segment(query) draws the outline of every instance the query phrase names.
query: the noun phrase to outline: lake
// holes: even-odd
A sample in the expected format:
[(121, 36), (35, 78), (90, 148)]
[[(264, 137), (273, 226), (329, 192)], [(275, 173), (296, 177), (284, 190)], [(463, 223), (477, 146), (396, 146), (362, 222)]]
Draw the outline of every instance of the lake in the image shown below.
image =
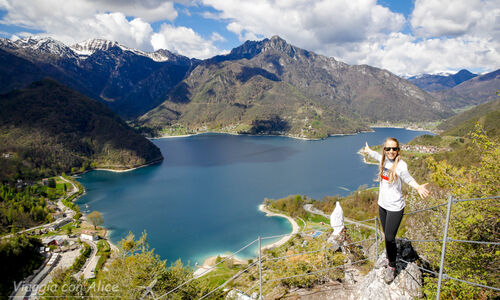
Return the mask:
[[(356, 153), (367, 142), (371, 145), (381, 144), (387, 136), (396, 137), (403, 143), (428, 132), (414, 131), (398, 128), (375, 128), (374, 132), (332, 137), (317, 141), (309, 141), (277, 136), (255, 136), (216, 134), (205, 134), (187, 137), (157, 139), (153, 141), (161, 150), (165, 160), (159, 164), (121, 173), (94, 170), (77, 179), (86, 187), (86, 193), (77, 202), (83, 210), (97, 210), (103, 214), (105, 227), (111, 230), (110, 239), (116, 243), (131, 231), (139, 238), (142, 231), (147, 231), (149, 244), (169, 264), (181, 257), (183, 262), (200, 263), (207, 257), (237, 250), (260, 236), (268, 236), (291, 232), (291, 226), (285, 219), (278, 217), (267, 217), (257, 209), (266, 197), (275, 199), (297, 194), (319, 199), (328, 195), (346, 195), (362, 185), (377, 185), (374, 181), (377, 166), (364, 164), (360, 155)], [(238, 256), (245, 258), (255, 256), (256, 247), (250, 247)], [(87, 204), (89, 208), (85, 209), (83, 204)]]

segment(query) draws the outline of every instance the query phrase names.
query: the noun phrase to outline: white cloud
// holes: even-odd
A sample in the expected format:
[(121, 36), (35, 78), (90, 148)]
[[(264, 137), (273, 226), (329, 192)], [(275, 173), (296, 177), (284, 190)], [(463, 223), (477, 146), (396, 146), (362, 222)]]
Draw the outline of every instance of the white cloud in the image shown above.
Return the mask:
[[(63, 0), (31, 0), (18, 1), (12, 0), (0, 0), (0, 9), (7, 10), (7, 15), (3, 18), (2, 23), (21, 26), (31, 29), (42, 30), (36, 36), (50, 36), (68, 45), (92, 38), (102, 38), (116, 41), (129, 47), (149, 51), (164, 48), (190, 57), (205, 58), (222, 53), (212, 43), (224, 41), (224, 37), (217, 33), (213, 33), (210, 40), (206, 40), (189, 28), (179, 27), (163, 24), (159, 32), (155, 34), (149, 22), (161, 20), (173, 20), (178, 16), (173, 4), (173, 0), (149, 0), (145, 1), (123, 0), (75, 0), (71, 1)], [(175, 2), (182, 2), (188, 5), (194, 4), (191, 0), (181, 0)], [(17, 36), (32, 35), (24, 33), (16, 33)]]
[[(37, 36), (48, 36), (60, 41), (68, 45), (88, 39), (95, 38), (102, 38), (117, 41), (129, 47), (146, 50), (152, 50), (149, 39), (152, 33), (152, 29), (150, 25), (138, 18), (128, 21), (126, 17), (121, 13), (106, 13), (102, 14), (97, 14), (91, 17), (77, 20), (71, 17), (61, 18), (56, 21), (51, 23), (51, 28), (44, 33), (37, 34)], [(29, 36), (33, 34), (25, 33), (17, 33), (18, 36)]]
[[(403, 16), (377, 4), (377, 0), (199, 0), (43, 0), (0, 0), (0, 8), (8, 12), (0, 22), (36, 30), (63, 42), (69, 44), (96, 37), (115, 40), (127, 46), (147, 51), (163, 48), (191, 57), (206, 58), (226, 51), (218, 50), (215, 44), (227, 41), (227, 37), (215, 32), (204, 38), (191, 28), (166, 24), (178, 17), (173, 2), (185, 4), (184, 10), (205, 5), (215, 8), (216, 12), (206, 11), (200, 14), (205, 17), (225, 22), (227, 30), (237, 35), (241, 42), (279, 35), (294, 45), (353, 64), (368, 64), (384, 68), (399, 74), (410, 74), (467, 68), (494, 70), (500, 66), (500, 3), (496, 0), (457, 0), (451, 1), (415, 0), (415, 9), (407, 21)], [(150, 22), (166, 21), (157, 32), (153, 32)], [(17, 37), (26, 33), (16, 32)], [(413, 31), (403, 33), (407, 28)]]
[[(406, 20), (403, 15), (392, 12), (387, 8), (377, 4), (376, 0), (291, 0), (285, 1), (263, 0), (250, 1), (201, 0), (204, 4), (209, 5), (220, 11), (217, 15), (210, 15), (228, 22), (227, 29), (238, 35), (241, 41), (248, 39), (257, 39), (279, 35), (292, 44), (327, 56), (331, 56), (351, 64), (368, 64), (387, 69), (398, 74), (411, 74), (468, 68), (493, 70), (499, 67), (500, 60), (500, 6), (497, 0), (457, 0), (451, 1), (417, 0), (410, 20)], [(401, 33), (406, 24), (410, 24), (414, 32)]]
[(493, 34), (498, 37), (499, 29), (498, 16), (500, 16), (500, 8), (498, 0), (459, 0), (447, 1), (425, 0), (417, 0), (415, 3), (415, 8), (410, 18), (413, 29), (417, 36), (426, 37), (455, 36), (460, 36), (468, 34), (481, 35), (490, 35), (496, 29), (496, 34)]
[(437, 71), (451, 71), (463, 68), (474, 69), (479, 67), (483, 67), (487, 70), (491, 71), (500, 67), (500, 43), (478, 38), (473, 39), (461, 37), (443, 39), (435, 38), (422, 40), (411, 35), (400, 33), (393, 33), (383, 39), (368, 41), (356, 45), (357, 47), (351, 51), (345, 51), (344, 53), (346, 60), (351, 63), (362, 64), (366, 64), (387, 69), (397, 74), (404, 75), (412, 75), (422, 73), (433, 73)]
[(265, 0), (253, 1), (237, 0), (233, 1), (219, 0), (201, 0), (204, 4), (209, 5), (220, 11), (219, 18), (229, 20), (228, 30), (238, 35), (242, 41), (250, 37), (270, 37), (277, 34), (294, 44), (312, 50), (320, 49), (324, 44), (335, 44), (362, 41), (374, 33), (387, 30), (391, 31), (400, 29), (405, 23), (404, 17), (376, 4), (376, 0), (342, 0), (338, 1), (326, 0), (297, 0), (281, 1)]
[(163, 49), (167, 49), (173, 52), (181, 54), (189, 57), (204, 58), (208, 58), (221, 53), (221, 51), (214, 46), (212, 42), (204, 39), (190, 28), (180, 26), (176, 27), (166, 24), (162, 24), (159, 32), (152, 35), (151, 39), (151, 43), (154, 49), (154, 50)]
[(50, 20), (54, 21), (58, 18), (65, 18), (69, 16), (76, 19), (85, 19), (97, 14), (120, 12), (129, 17), (140, 18), (148, 22), (164, 20), (174, 20), (177, 16), (177, 12), (174, 7), (173, 0), (149, 0), (145, 1), (123, 0), (74, 0), (70, 1), (64, 0), (25, 0), (21, 1), (11, 0), (0, 0), (0, 8), (8, 12), (4, 19), (7, 23), (23, 26), (35, 27), (38, 28)]
[(216, 42), (225, 42), (226, 40), (223, 36), (216, 32), (213, 32), (211, 36), (211, 41)]
[(13, 0), (1, 0), (0, 7), (8, 12), (1, 22), (5, 24), (22, 26), (27, 28), (43, 31), (37, 36), (50, 36), (70, 45), (84, 40), (98, 37), (117, 41), (127, 46), (144, 50), (151, 50), (150, 37), (152, 33), (151, 25), (146, 21), (166, 20), (172, 20), (176, 18), (177, 14), (171, 1), (150, 0), (146, 1), (88, 0), (46, 0), (42, 1), (34, 0), (17, 1)]

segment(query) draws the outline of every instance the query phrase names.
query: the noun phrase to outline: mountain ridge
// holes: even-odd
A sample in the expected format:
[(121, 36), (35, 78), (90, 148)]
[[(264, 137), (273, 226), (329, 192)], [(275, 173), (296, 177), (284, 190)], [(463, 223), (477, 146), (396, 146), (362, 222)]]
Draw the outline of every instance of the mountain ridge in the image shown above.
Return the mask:
[[(169, 93), (166, 101), (156, 108), (139, 118), (139, 124), (152, 128), (159, 128), (171, 126), (185, 127), (192, 131), (197, 131), (206, 126), (211, 130), (221, 127), (241, 133), (249, 132), (254, 133), (253, 124), (261, 122), (268, 123), (272, 119), (288, 120), (290, 132), (286, 134), (301, 137), (324, 137), (334, 134), (359, 132), (368, 128), (366, 123), (381, 120), (395, 121), (404, 120), (416, 121), (438, 119), (449, 115), (444, 108), (429, 95), (412, 84), (388, 71), (364, 65), (352, 66), (289, 44), (278, 36), (260, 41), (248, 41), (228, 54), (219, 56), (203, 61), (192, 70), (190, 74)], [(199, 108), (203, 105), (211, 105), (208, 112)], [(415, 108), (421, 112), (421, 118), (414, 115)], [(228, 116), (228, 111), (232, 111), (233, 117)]]
[[(184, 78), (186, 74), (199, 61), (174, 54), (166, 50), (160, 50), (149, 54), (131, 49), (115, 42), (100, 40), (101, 44), (95, 44), (84, 49), (93, 51), (87, 55), (78, 55), (69, 47), (50, 38), (38, 39), (31, 38), (14, 41), (0, 38), (1, 59), (7, 64), (12, 59), (12, 55), (25, 60), (23, 64), (19, 59), (19, 70), (13, 78), (7, 69), (0, 76), (5, 78), (4, 85), (0, 88), (0, 92), (7, 92), (13, 88), (22, 88), (30, 84), (34, 75), (37, 80), (46, 77), (51, 77), (71, 88), (105, 104), (124, 118), (133, 118), (148, 111), (161, 102), (168, 91)], [(30, 67), (32, 71), (26, 72), (22, 70)], [(162, 57), (162, 61), (156, 61), (155, 58)], [(0, 71), (8, 67), (0, 66)]]

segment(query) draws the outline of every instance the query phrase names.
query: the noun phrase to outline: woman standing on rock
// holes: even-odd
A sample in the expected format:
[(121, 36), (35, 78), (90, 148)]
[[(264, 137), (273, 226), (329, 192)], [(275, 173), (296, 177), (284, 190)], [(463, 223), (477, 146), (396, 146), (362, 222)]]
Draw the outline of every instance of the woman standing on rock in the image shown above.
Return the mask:
[(420, 186), (409, 173), (407, 165), (400, 157), (400, 149), (398, 140), (394, 138), (387, 138), (385, 141), (382, 155), (377, 152), (370, 149), (367, 142), (363, 150), (367, 154), (380, 162), (380, 168), (378, 177), (380, 184), (378, 201), (379, 209), (379, 215), (385, 237), (386, 250), (388, 262), (384, 279), (388, 284), (394, 280), (396, 263), (397, 250), (395, 238), (403, 216), (405, 202), (401, 190), (401, 180), (415, 189), (423, 199), (428, 196), (429, 192), (426, 187), (427, 183)]

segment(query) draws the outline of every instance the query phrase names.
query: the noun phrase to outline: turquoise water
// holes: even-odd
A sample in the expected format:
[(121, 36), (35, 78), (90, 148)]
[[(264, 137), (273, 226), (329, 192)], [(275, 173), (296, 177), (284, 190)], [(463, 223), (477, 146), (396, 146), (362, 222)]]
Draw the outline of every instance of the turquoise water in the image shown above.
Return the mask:
[[(285, 219), (277, 217), (267, 217), (257, 209), (265, 198), (279, 198), (294, 194), (300, 194), (319, 199), (327, 195), (347, 195), (361, 185), (375, 185), (376, 166), (364, 164), (361, 156), (356, 153), (367, 140), (370, 145), (381, 144), (386, 137), (394, 136), (404, 143), (426, 132), (421, 132), (395, 128), (376, 128), (374, 132), (332, 137), (319, 141), (306, 141), (283, 137), (257, 136), (239, 136), (220, 134), (208, 134), (179, 138), (159, 139), (153, 141), (161, 150), (165, 159), (162, 163), (128, 172), (118, 173), (103, 171), (94, 171), (84, 174), (78, 180), (85, 186), (87, 193), (77, 201), (83, 210), (87, 210), (83, 204), (87, 204), (89, 211), (97, 210), (103, 214), (105, 227), (111, 229), (111, 240), (116, 243), (131, 231), (138, 237), (146, 229), (150, 245), (168, 264), (180, 258), (185, 262), (200, 263), (209, 256), (237, 250), (259, 237), (291, 232), (291, 226)], [(254, 257), (256, 247), (250, 247), (238, 256), (242, 257)]]

